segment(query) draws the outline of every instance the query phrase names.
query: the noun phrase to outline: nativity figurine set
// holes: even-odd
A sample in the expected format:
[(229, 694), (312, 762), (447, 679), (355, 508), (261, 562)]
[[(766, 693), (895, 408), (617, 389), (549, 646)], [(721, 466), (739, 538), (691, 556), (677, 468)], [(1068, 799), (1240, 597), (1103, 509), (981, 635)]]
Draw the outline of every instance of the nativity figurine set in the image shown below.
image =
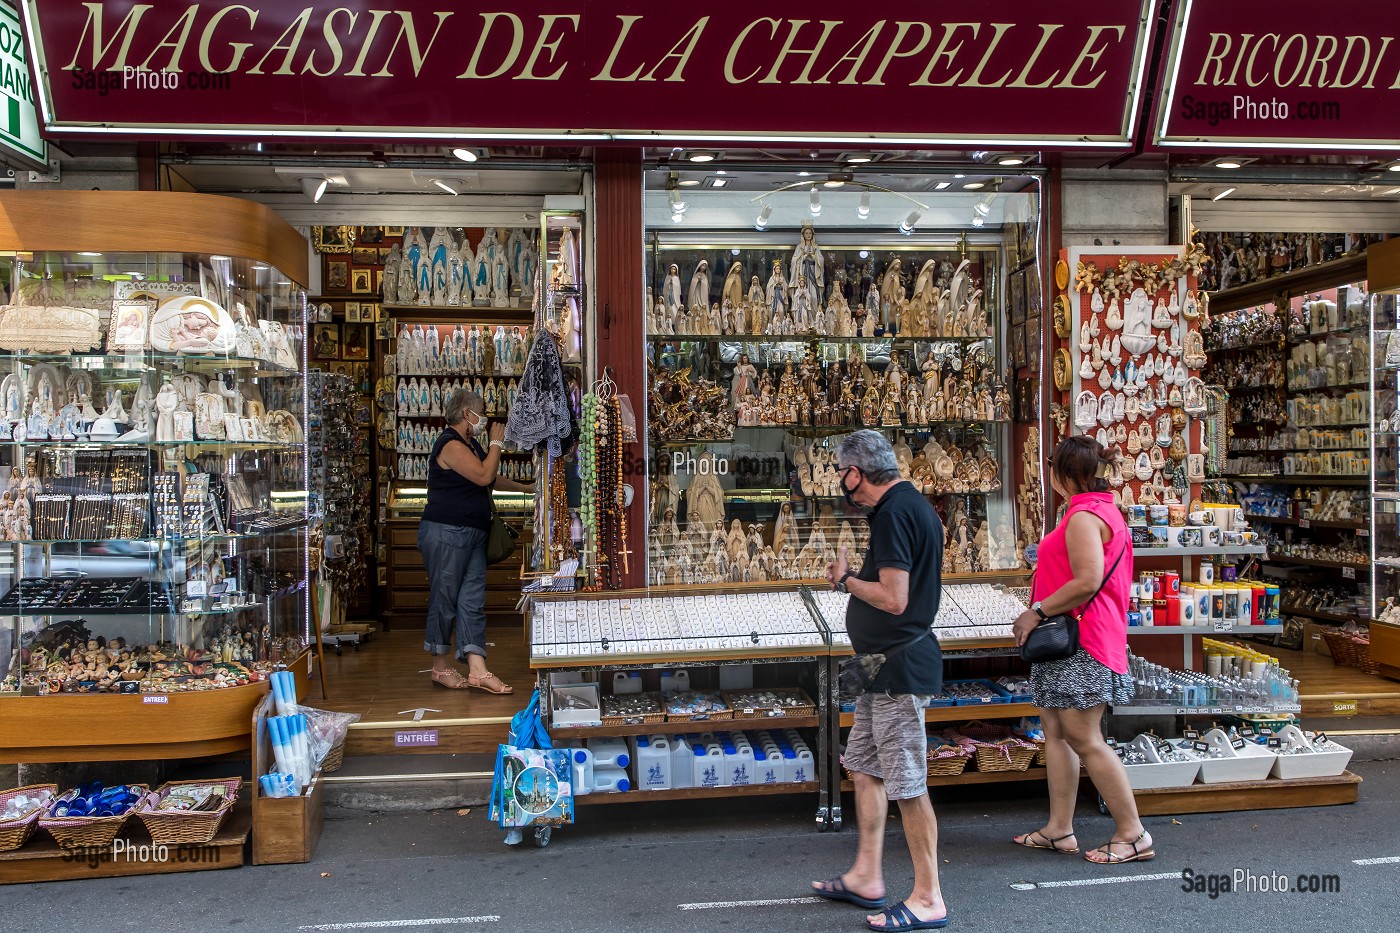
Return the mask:
[(107, 638), (90, 632), (87, 621), (79, 619), (57, 622), (38, 630), (13, 652), (6, 675), (0, 682), (0, 692), (32, 688), (39, 694), (108, 693), (165, 693), (194, 692), (244, 685), (264, 680), (269, 674), (298, 655), (304, 647), (296, 637), (272, 637), (268, 625), (257, 622), (258, 612), (208, 618), (201, 633), (189, 644), (165, 642), (141, 645), (122, 637)]
[(978, 338), (992, 335), (976, 267), (971, 260), (927, 259), (917, 270), (896, 256), (878, 275), (866, 264), (851, 278), (856, 294), (847, 296), (848, 269), (829, 258), (818, 244), (814, 227), (804, 223), (797, 243), (786, 262), (774, 259), (763, 282), (739, 260), (732, 261), (720, 285), (718, 301), (713, 293), (718, 270), (712, 271), (706, 258), (697, 261), (683, 290), (680, 265), (671, 262), (658, 287), (647, 289), (645, 310), (648, 333), (653, 337), (734, 336), (772, 336)]
[(382, 295), (385, 303), (426, 307), (477, 307), (510, 308), (514, 303), (529, 305), (533, 300), (539, 265), (537, 232), (526, 228), (485, 228), (474, 245), (465, 228), (441, 227), (407, 227), (402, 240), (390, 248), (383, 261)]

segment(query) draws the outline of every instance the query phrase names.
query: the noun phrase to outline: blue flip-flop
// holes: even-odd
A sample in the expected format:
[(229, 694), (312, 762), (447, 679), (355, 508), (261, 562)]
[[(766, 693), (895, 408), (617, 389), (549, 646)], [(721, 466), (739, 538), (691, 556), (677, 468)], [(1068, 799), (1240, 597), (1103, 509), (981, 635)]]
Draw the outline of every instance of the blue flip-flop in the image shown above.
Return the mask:
[(886, 898), (872, 899), (863, 897), (848, 890), (841, 876), (838, 876), (825, 882), (828, 887), (822, 888), (813, 887), (813, 891), (816, 895), (831, 900), (848, 902), (864, 909), (871, 910), (879, 910), (884, 908), (887, 902)]
[(882, 911), (885, 921), (884, 926), (877, 926), (867, 920), (867, 925), (871, 930), (880, 931), (896, 930), (901, 931), (909, 931), (939, 929), (947, 926), (949, 921), (948, 915), (934, 920), (919, 920), (909, 909), (903, 900)]

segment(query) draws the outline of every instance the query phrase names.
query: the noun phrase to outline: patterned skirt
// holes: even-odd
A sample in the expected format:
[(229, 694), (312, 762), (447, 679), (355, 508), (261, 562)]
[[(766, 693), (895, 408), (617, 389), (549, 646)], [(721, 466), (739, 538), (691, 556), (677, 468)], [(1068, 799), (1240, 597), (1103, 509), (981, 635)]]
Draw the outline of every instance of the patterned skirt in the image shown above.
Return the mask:
[(1098, 705), (1127, 703), (1134, 695), (1134, 686), (1131, 676), (1114, 672), (1080, 648), (1074, 655), (1064, 660), (1031, 664), (1031, 677), (1035, 706), (1048, 709), (1090, 709)]

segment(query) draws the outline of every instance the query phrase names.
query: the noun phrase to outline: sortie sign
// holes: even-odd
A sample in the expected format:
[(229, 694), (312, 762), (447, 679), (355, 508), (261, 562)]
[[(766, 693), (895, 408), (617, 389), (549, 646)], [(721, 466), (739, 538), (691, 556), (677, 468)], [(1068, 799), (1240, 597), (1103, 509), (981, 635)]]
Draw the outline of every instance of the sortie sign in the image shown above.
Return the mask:
[(1303, 149), (1371, 149), (1400, 147), (1400, 4), (1333, 0), (1322, 7), (1304, 0), (1271, 0), (1263, 17), (1253, 5), (1223, 0), (1187, 0), (1177, 5), (1163, 94), (1156, 121), (1156, 142), (1165, 146), (1222, 146), (1230, 148)]
[(530, 139), (844, 140), (1125, 146), (1133, 129), (1145, 50), (1143, 23), (1150, 0), (1103, 0), (1050, 7), (1033, 0), (1006, 0), (993, 6), (851, 4), (845, 0), (698, 0), (687, 5), (638, 0), (244, 0), (161, 0), (24, 0), (46, 125), (58, 133), (122, 132), (164, 135), (463, 137)]

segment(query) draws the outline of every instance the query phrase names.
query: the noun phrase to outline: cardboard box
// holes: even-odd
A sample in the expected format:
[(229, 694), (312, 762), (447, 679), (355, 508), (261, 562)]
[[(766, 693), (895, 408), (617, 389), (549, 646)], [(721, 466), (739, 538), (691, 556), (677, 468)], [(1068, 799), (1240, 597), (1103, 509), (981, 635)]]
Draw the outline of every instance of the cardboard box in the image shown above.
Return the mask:
[[(551, 717), (550, 722), (554, 726), (601, 725), (601, 713), (600, 692), (598, 684), (582, 684), (578, 685), (551, 687), (549, 704)], [(567, 709), (564, 705), (573, 701)]]
[(1323, 631), (1333, 630), (1338, 627), (1314, 621), (1309, 621), (1304, 624), (1304, 638), (1303, 651), (1309, 651), (1327, 657), (1332, 657), (1326, 641), (1322, 635)]

